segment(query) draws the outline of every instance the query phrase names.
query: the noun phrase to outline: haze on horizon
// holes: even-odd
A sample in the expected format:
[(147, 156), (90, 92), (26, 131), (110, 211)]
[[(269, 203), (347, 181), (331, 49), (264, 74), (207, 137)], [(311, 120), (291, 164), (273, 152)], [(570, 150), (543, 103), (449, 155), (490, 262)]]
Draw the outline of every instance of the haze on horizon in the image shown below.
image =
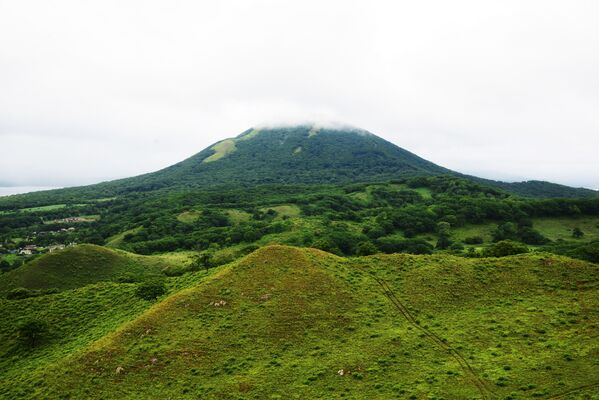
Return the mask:
[(328, 2), (234, 1), (211, 2), (123, 1), (0, 1), (0, 185), (63, 186), (86, 184), (154, 171), (185, 159), (219, 140), (237, 135), (251, 126), (311, 121), (343, 123), (362, 128), (446, 168), (487, 178), (514, 181), (535, 179), (599, 189), (599, 23), (599, 3), (591, 1), (472, 1), (384, 2), (332, 1)]

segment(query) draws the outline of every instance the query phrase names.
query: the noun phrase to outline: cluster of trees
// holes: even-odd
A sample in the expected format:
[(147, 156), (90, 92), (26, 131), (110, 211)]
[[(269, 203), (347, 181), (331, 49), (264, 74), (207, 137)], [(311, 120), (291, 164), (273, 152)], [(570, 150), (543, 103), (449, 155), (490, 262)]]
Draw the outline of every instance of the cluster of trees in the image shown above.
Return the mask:
[[(512, 240), (531, 245), (548, 245), (547, 241), (529, 222), (536, 217), (599, 215), (599, 199), (526, 199), (513, 197), (500, 190), (455, 177), (439, 176), (402, 178), (389, 183), (361, 183), (344, 186), (332, 185), (267, 185), (248, 188), (224, 187), (195, 190), (141, 193), (134, 191), (106, 201), (89, 202), (82, 205), (71, 204), (66, 207), (49, 211), (10, 212), (0, 215), (0, 240), (9, 243), (12, 238), (35, 237), (35, 244), (42, 244), (46, 236), (38, 234), (53, 228), (42, 221), (87, 213), (101, 216), (97, 222), (76, 224), (76, 230), (59, 240), (104, 244), (113, 236), (125, 231), (132, 231), (125, 236), (120, 246), (141, 255), (185, 249), (205, 251), (212, 245), (227, 247), (240, 244), (251, 245), (266, 235), (293, 230), (293, 222), (280, 217), (273, 211), (261, 211), (278, 204), (291, 204), (299, 207), (303, 219), (311, 221), (315, 229), (289, 239), (290, 244), (319, 247), (339, 254), (350, 255), (366, 254), (375, 251), (405, 251), (423, 253), (432, 251), (429, 243), (435, 243), (438, 250), (460, 251), (462, 244), (452, 241), (451, 230), (462, 225), (493, 221), (498, 225), (493, 235), (493, 241)], [(197, 210), (199, 215), (196, 221), (179, 222), (177, 215), (190, 210)], [(232, 221), (228, 212), (232, 209), (247, 213), (248, 220)], [(466, 244), (480, 244), (481, 238), (473, 237), (465, 240)], [(427, 235), (427, 240), (410, 240)], [(29, 243), (26, 239), (18, 245)]]

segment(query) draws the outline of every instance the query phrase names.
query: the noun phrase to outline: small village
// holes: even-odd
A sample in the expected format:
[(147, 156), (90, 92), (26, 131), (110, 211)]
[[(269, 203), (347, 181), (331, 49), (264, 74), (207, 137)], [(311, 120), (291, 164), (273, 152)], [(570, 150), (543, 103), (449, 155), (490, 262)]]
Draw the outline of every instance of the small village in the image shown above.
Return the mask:
[(65, 248), (74, 246), (78, 243), (75, 242), (71, 242), (67, 244), (55, 244), (47, 246), (40, 246), (33, 244), (27, 245), (14, 249), (4, 251), (3, 245), (0, 245), (0, 253), (15, 254), (21, 256), (30, 256), (36, 254), (46, 253), (50, 253), (61, 250), (65, 249)]

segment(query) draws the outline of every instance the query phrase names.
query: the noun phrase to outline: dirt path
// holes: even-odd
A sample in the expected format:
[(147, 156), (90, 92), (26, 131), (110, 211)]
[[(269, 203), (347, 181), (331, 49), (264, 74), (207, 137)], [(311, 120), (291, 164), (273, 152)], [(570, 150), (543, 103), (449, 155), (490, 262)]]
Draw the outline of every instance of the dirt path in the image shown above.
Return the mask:
[(447, 352), (457, 361), (460, 366), (470, 377), (472, 382), (477, 388), (483, 398), (488, 399), (496, 398), (496, 394), (492, 390), (487, 382), (480, 378), (465, 358), (447, 342), (433, 332), (421, 326), (412, 314), (396, 295), (386, 282), (371, 274), (370, 274), (380, 287), (385, 295), (404, 318), (414, 327), (420, 331), (431, 341), (436, 345)]
[(595, 384), (590, 384), (577, 387), (561, 393), (559, 394), (548, 397), (547, 399), (560, 399), (567, 398), (571, 395), (575, 393), (584, 391), (589, 389), (598, 388), (599, 388), (599, 383), (593, 383)]

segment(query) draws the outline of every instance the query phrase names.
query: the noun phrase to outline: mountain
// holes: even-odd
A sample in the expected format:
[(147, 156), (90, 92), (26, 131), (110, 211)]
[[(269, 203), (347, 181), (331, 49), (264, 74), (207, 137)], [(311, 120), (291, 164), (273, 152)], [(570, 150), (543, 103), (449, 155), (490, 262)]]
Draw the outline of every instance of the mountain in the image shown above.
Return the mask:
[(537, 181), (514, 183), (501, 182), (469, 176), (441, 167), (364, 130), (352, 128), (326, 128), (313, 125), (302, 125), (289, 127), (248, 129), (237, 137), (223, 140), (176, 164), (156, 172), (79, 188), (68, 188), (44, 193), (52, 193), (65, 197), (78, 197), (97, 198), (132, 192), (145, 192), (163, 189), (174, 190), (220, 186), (253, 186), (263, 184), (318, 184), (385, 181), (407, 176), (430, 175), (448, 175), (457, 176), (523, 196), (534, 197), (585, 197), (598, 195), (596, 191)]
[(107, 184), (118, 184), (127, 190), (149, 190), (175, 186), (184, 187), (239, 184), (250, 185), (277, 183), (299, 184), (336, 183), (354, 181), (368, 181), (390, 179), (404, 175), (451, 174), (450, 170), (440, 167), (382, 139), (366, 131), (351, 128), (339, 129), (320, 128), (306, 125), (293, 127), (279, 128), (249, 129), (236, 137), (221, 141), (181, 162), (156, 172)]
[(598, 195), (592, 190), (536, 181), (513, 183), (500, 182), (464, 175), (437, 165), (418, 156), (367, 131), (354, 128), (320, 128), (314, 125), (302, 125), (289, 127), (250, 129), (236, 137), (221, 141), (183, 161), (160, 171), (117, 182), (126, 190), (143, 191), (175, 186), (184, 187), (237, 184), (250, 185), (275, 183), (300, 184), (361, 182), (393, 179), (403, 176), (426, 175), (452, 175), (464, 177), (484, 184), (500, 188), (519, 195), (535, 197), (581, 197)]

